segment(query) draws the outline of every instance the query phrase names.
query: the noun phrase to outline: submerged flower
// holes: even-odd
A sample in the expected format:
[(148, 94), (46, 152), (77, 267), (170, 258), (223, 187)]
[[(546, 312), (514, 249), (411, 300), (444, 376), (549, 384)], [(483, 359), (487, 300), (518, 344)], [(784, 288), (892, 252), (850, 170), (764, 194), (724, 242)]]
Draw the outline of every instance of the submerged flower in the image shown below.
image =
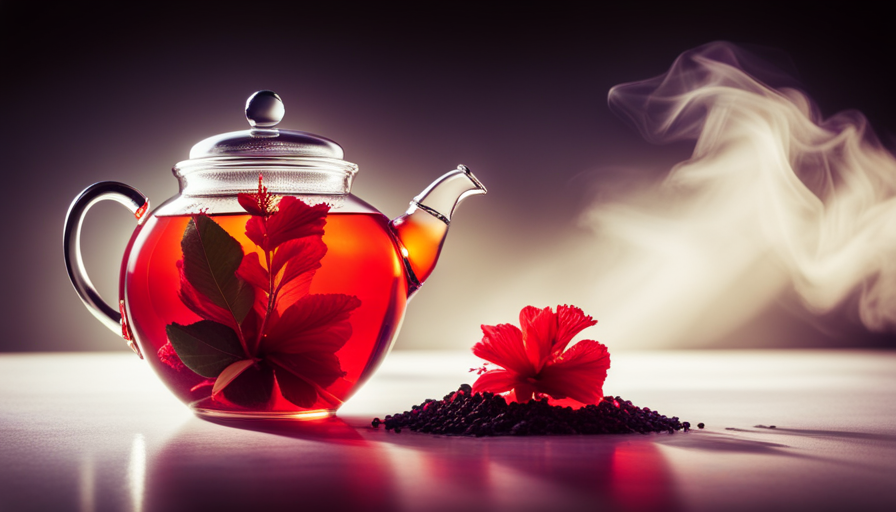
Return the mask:
[(520, 328), (510, 324), (502, 324), (494, 326), (482, 325), (483, 339), (472, 348), (475, 355), (502, 368), (490, 370), (482, 374), (474, 384), (473, 392), (511, 393), (507, 397), (523, 403), (538, 395), (546, 395), (556, 399), (569, 398), (585, 404), (597, 404), (603, 396), (602, 388), (610, 363), (609, 353), (604, 345), (592, 340), (581, 340), (567, 350), (570, 341), (582, 330), (597, 323), (591, 316), (587, 316), (577, 307), (564, 305), (557, 307), (556, 313), (549, 307), (542, 309), (529, 306), (520, 311)]
[(170, 342), (166, 342), (157, 352), (160, 361), (176, 371), (180, 371), (186, 368), (179, 357), (177, 355), (175, 350)]
[(181, 243), (184, 258), (177, 263), (180, 279), (179, 296), (183, 304), (203, 320), (185, 326), (173, 321), (165, 327), (170, 342), (157, 352), (160, 360), (175, 370), (186, 367), (212, 384), (211, 400), (220, 400), (222, 396), (234, 404), (250, 408), (271, 407), (275, 381), (284, 399), (301, 408), (337, 406), (343, 399), (327, 390), (346, 375), (337, 354), (352, 336), (351, 313), (362, 304), (356, 296), (336, 293), (311, 293), (311, 283), (327, 252), (323, 237), (329, 209), (327, 204), (310, 205), (295, 196), (280, 197), (270, 194), (259, 176), (258, 193), (238, 195), (239, 204), (252, 216), (247, 220), (245, 235), (259, 247), (247, 253), (237, 240), (206, 214), (194, 215), (187, 224)]

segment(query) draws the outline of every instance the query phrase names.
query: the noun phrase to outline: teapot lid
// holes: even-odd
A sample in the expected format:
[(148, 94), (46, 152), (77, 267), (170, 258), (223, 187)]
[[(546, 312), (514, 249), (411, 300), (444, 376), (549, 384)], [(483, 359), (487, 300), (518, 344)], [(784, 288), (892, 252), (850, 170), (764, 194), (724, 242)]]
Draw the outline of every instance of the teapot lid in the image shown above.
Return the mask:
[(240, 131), (224, 133), (207, 138), (194, 145), (190, 152), (190, 160), (225, 157), (257, 158), (278, 157), (301, 157), (343, 159), (344, 155), (342, 147), (334, 141), (320, 136), (305, 132), (285, 130), (274, 128), (284, 116), (285, 110), (282, 100), (274, 91), (262, 90), (251, 95), (246, 102), (245, 115), (252, 129)]

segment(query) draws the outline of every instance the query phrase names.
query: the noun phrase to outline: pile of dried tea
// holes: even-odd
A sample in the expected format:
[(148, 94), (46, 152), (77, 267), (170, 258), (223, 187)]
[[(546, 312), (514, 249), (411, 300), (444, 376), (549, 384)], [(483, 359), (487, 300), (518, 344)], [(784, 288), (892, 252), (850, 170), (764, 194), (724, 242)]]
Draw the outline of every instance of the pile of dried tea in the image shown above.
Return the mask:
[(410, 411), (386, 416), (384, 420), (375, 417), (371, 425), (376, 428), (381, 424), (387, 429), (399, 433), (405, 428), (418, 432), (445, 435), (471, 436), (578, 435), (642, 433), (689, 431), (690, 422), (681, 422), (678, 417), (669, 418), (647, 408), (640, 408), (619, 397), (604, 397), (597, 405), (590, 405), (577, 409), (550, 405), (546, 399), (529, 401), (525, 403), (507, 402), (503, 396), (488, 392), (473, 394), (471, 386), (464, 384), (455, 392), (450, 393), (441, 400), (428, 399), (423, 403), (412, 407)]

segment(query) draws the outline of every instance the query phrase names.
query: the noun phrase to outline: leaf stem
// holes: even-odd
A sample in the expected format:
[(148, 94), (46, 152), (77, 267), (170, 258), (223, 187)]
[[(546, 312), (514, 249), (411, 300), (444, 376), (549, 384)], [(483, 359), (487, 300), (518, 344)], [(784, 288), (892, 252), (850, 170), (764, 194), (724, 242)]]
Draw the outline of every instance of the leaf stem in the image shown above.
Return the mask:
[[(257, 335), (256, 347), (260, 347), (268, 319), (272, 315), (276, 301), (276, 295), (279, 290), (275, 289), (274, 282), (275, 277), (272, 270), (272, 251), (264, 247), (265, 259), (269, 276), (268, 305), (266, 311)], [(262, 219), (265, 235), (267, 239), (267, 216), (263, 216)]]
[(247, 358), (251, 358), (252, 356), (248, 348), (248, 345), (242, 331), (242, 327), (238, 324), (235, 330), (237, 333), (239, 341), (242, 347)]

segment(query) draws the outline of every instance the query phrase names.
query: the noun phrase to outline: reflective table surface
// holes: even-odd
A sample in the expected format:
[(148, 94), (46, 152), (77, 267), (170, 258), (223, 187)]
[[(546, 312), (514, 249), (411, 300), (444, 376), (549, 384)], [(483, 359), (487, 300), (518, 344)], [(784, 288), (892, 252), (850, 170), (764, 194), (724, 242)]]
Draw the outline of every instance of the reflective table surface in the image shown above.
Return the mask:
[(427, 398), (439, 398), (476, 377), (467, 370), (480, 364), (471, 354), (443, 352), (394, 352), (371, 381), (332, 419), (313, 422), (216, 424), (195, 417), (162, 386), (145, 363), (131, 354), (0, 354), (0, 510), (259, 510), (272, 509), (393, 511), (596, 510), (896, 510), (896, 351), (659, 351), (615, 353), (604, 391), (707, 428), (677, 434), (480, 438), (442, 437), (404, 431), (399, 434), (369, 427), (371, 418), (405, 410)]

